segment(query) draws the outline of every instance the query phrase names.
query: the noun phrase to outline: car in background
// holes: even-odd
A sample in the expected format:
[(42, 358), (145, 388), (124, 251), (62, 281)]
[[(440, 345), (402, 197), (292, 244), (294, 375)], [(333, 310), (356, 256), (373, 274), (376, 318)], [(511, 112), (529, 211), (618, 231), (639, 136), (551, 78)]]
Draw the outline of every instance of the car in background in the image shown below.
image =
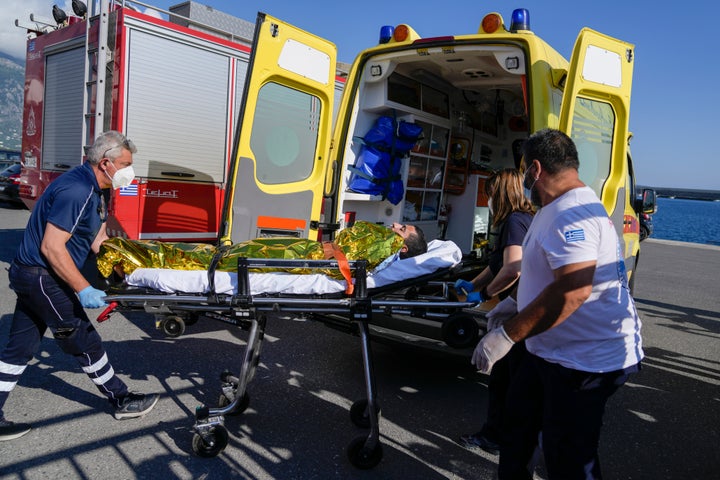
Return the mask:
[(645, 213), (640, 212), (639, 216), (640, 224), (640, 241), (644, 240), (652, 235), (653, 231), (652, 215)]
[(19, 188), (21, 167), (21, 163), (16, 163), (0, 171), (0, 201), (4, 201), (19, 206), (24, 206), (24, 204), (19, 196)]

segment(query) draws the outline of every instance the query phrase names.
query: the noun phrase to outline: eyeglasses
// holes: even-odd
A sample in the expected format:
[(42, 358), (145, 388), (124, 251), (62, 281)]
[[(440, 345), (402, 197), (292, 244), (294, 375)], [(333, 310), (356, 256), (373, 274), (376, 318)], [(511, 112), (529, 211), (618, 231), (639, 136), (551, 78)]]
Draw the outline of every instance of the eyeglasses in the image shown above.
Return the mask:
[(123, 147), (131, 152), (135, 152), (136, 148), (134, 144), (131, 140), (127, 139), (125, 139), (122, 143), (109, 148), (104, 151), (101, 157), (102, 158), (106, 158), (108, 152), (117, 148)]

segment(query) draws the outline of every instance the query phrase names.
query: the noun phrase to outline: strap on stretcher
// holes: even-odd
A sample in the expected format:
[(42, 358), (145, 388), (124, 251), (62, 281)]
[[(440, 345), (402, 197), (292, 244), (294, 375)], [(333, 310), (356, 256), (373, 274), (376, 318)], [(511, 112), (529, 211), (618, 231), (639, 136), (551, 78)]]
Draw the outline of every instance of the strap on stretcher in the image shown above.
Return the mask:
[(217, 300), (217, 294), (215, 290), (215, 272), (218, 264), (228, 248), (223, 246), (219, 248), (213, 256), (209, 265), (208, 270), (208, 296), (212, 295), (216, 302)]
[(333, 242), (323, 242), (324, 257), (327, 259), (333, 258), (337, 260), (339, 269), (346, 282), (346, 287), (345, 294), (351, 295), (354, 290), (354, 286), (352, 282), (352, 276), (350, 267), (347, 258), (337, 244)]

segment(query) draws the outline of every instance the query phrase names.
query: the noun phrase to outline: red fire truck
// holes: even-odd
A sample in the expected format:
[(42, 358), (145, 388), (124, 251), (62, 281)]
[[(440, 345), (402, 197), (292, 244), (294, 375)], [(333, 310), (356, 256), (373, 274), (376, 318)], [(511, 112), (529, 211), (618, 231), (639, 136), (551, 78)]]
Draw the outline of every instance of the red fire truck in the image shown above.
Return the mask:
[[(99, 132), (112, 129), (125, 133), (139, 147), (133, 161), (137, 179), (131, 186), (113, 192), (108, 223), (110, 234), (135, 239), (155, 239), (175, 241), (215, 241), (220, 230), (221, 212), (227, 189), (233, 148), (233, 139), (251, 57), (255, 24), (193, 2), (185, 2), (153, 14), (140, 12), (131, 1), (88, 2), (91, 12), (70, 14), (55, 27), (33, 32), (27, 43), (26, 76), (23, 120), (21, 198), (31, 209), (49, 183), (66, 171), (82, 162), (86, 149)], [(335, 96), (342, 91), (343, 77), (335, 75)]]

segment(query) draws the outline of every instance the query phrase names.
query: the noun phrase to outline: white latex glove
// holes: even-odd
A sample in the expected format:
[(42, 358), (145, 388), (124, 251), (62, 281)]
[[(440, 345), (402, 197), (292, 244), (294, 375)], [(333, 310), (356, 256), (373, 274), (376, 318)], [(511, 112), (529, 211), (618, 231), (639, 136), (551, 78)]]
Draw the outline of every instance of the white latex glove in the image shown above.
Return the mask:
[(472, 364), (476, 366), (480, 373), (489, 374), (494, 364), (505, 356), (515, 343), (510, 338), (502, 326), (488, 332), (480, 341), (476, 347), (472, 359)]
[(487, 324), (487, 330), (490, 331), (501, 326), (506, 320), (511, 318), (517, 314), (517, 305), (515, 300), (511, 297), (507, 297), (496, 305), (495, 307), (486, 314)]

